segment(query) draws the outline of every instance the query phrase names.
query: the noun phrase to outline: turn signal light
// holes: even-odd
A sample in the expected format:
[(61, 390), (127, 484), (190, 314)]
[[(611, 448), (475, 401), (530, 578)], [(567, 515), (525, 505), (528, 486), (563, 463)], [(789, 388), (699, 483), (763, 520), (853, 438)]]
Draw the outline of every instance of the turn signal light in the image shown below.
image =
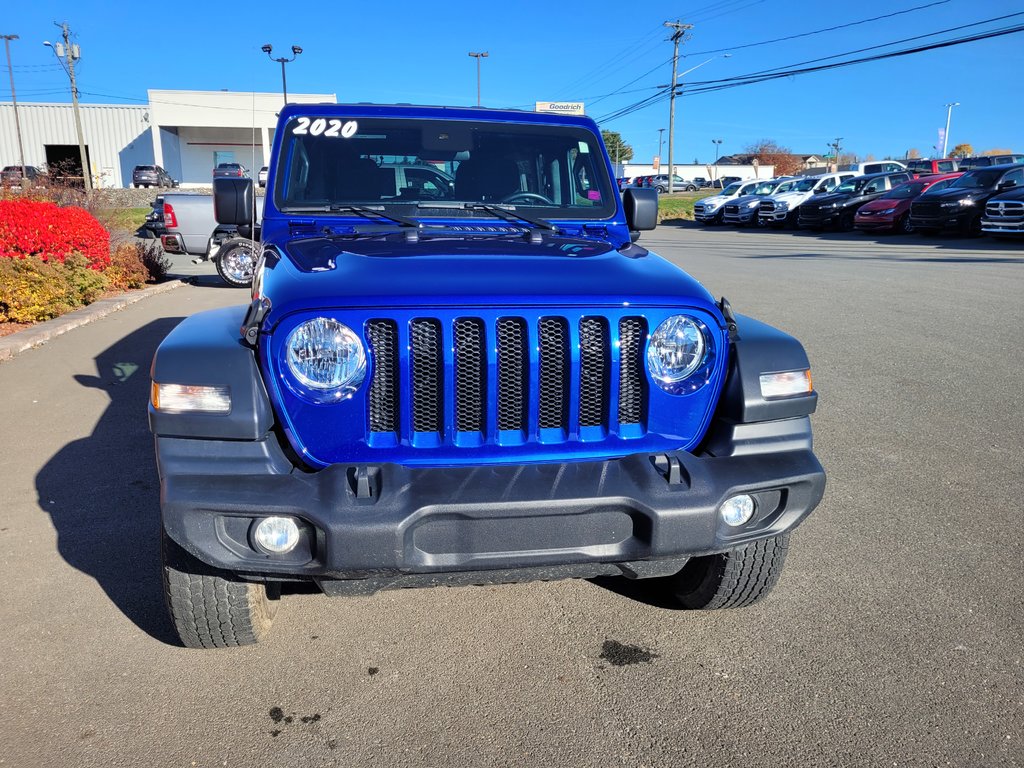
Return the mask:
[(765, 374), (760, 375), (760, 386), (762, 396), (766, 399), (794, 396), (808, 393), (813, 391), (811, 375), (809, 370), (801, 370), (788, 372)]
[(191, 412), (200, 413), (225, 414), (230, 412), (231, 404), (229, 388), (225, 387), (167, 384), (152, 382), (151, 398), (154, 409), (164, 412), (173, 413)]

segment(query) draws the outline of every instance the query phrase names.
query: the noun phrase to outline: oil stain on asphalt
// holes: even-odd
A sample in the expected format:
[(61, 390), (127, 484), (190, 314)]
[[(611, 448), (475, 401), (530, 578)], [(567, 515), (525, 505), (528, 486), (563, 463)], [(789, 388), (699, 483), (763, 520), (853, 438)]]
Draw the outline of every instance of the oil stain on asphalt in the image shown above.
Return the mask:
[(633, 645), (627, 645), (614, 640), (604, 640), (602, 647), (602, 651), (599, 657), (609, 662), (612, 666), (619, 667), (642, 663), (651, 664), (655, 658), (659, 658), (659, 654), (655, 653), (649, 649)]

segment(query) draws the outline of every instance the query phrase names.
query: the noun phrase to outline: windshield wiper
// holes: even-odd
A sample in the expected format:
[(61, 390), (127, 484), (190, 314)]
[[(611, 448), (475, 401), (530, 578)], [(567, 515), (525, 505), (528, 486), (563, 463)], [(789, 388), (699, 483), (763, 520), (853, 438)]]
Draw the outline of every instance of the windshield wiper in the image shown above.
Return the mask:
[(559, 228), (546, 220), (539, 218), (529, 217), (503, 207), (495, 205), (483, 203), (467, 203), (462, 207), (466, 210), (478, 210), (490, 213), (507, 221), (513, 222), (518, 221), (527, 223), (537, 228), (557, 233), (560, 231)]
[(365, 206), (346, 204), (328, 204), (323, 206), (309, 207), (291, 207), (283, 208), (282, 211), (290, 213), (352, 213), (372, 221), (389, 222), (405, 227), (419, 228), (422, 224), (416, 220), (391, 214)]

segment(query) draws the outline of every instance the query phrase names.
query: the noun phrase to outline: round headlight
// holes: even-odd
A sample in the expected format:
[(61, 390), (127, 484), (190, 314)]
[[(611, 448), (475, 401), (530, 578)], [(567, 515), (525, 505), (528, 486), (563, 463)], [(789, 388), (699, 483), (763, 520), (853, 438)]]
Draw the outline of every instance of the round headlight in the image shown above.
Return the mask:
[(662, 322), (651, 337), (647, 355), (648, 365), (651, 375), (660, 386), (667, 391), (678, 391), (677, 385), (695, 373), (705, 361), (707, 354), (707, 345), (704, 333), (698, 323), (686, 316), (675, 315)]
[(363, 380), (366, 370), (366, 357), (361, 340), (349, 327), (333, 319), (319, 317), (301, 324), (290, 333), (286, 342), (286, 356), (288, 368), (300, 385), (322, 395), (329, 393), (331, 399), (340, 398), (356, 390)]

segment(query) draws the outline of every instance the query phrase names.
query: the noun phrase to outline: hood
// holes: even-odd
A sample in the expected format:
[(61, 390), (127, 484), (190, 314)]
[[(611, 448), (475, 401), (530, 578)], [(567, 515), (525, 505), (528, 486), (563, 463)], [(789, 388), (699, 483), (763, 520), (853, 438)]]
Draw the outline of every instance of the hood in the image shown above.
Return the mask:
[(791, 191), (787, 192), (774, 194), (764, 198), (764, 200), (783, 201), (790, 202), (794, 200), (802, 200), (809, 199), (812, 195), (812, 191), (807, 191), (803, 192), (799, 191)]
[(820, 206), (826, 206), (833, 203), (842, 203), (852, 198), (862, 196), (858, 194), (836, 193), (832, 193), (815, 195), (812, 202)]
[(662, 258), (634, 245), (620, 253), (605, 242), (548, 236), (536, 244), (520, 236), (478, 237), (429, 237), (410, 244), (401, 234), (366, 238), (307, 238), (286, 243), (287, 258), (269, 258), (263, 276), (263, 295), (271, 301), (271, 323), (293, 311), (326, 307), (553, 306), (620, 306), (624, 304), (698, 307), (719, 315), (712, 298), (700, 283)]
[(992, 202), (1001, 201), (1024, 201), (1024, 187), (1018, 187), (1005, 190), (991, 199)]
[(872, 200), (860, 207), (859, 211), (875, 211), (886, 210), (892, 208), (899, 210), (899, 209), (908, 207), (911, 202), (917, 198), (903, 198), (899, 199), (883, 198), (879, 197)]
[(962, 199), (977, 199), (991, 197), (995, 190), (988, 188), (965, 188), (948, 188), (934, 192), (926, 192), (917, 199), (921, 200), (938, 201), (949, 200), (954, 201)]
[(755, 202), (759, 203), (768, 198), (766, 196), (760, 195), (743, 195), (745, 196), (729, 198), (729, 204), (737, 204), (741, 206), (748, 204), (746, 203)]
[(696, 204), (700, 204), (716, 206), (728, 201), (735, 199), (734, 196), (714, 195), (714, 196), (703, 198), (696, 201)]

